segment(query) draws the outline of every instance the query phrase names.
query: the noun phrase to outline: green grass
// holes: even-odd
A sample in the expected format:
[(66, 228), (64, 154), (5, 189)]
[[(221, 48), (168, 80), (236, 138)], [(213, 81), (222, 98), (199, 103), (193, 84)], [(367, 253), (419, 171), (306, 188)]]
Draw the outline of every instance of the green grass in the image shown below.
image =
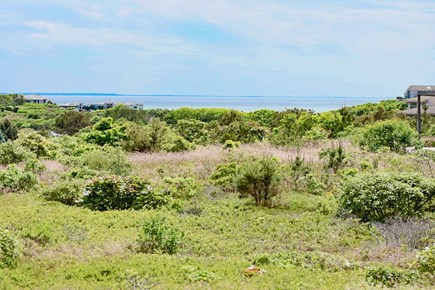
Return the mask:
[[(341, 260), (347, 260), (352, 250), (372, 240), (370, 233), (365, 226), (346, 222), (314, 212), (311, 203), (318, 203), (319, 197), (292, 195), (299, 206), (291, 205), (287, 208), (268, 209), (253, 207), (249, 202), (233, 197), (215, 201), (209, 200), (187, 204), (181, 212), (160, 210), (159, 214), (166, 216), (176, 227), (184, 232), (183, 245), (177, 254), (172, 256), (138, 253), (137, 240), (141, 225), (145, 219), (155, 215), (157, 211), (128, 211), (94, 212), (80, 208), (70, 207), (54, 202), (45, 202), (32, 193), (0, 196), (0, 226), (12, 230), (25, 248), (25, 253), (16, 269), (0, 270), (0, 284), (6, 289), (22, 288), (41, 289), (133, 289), (131, 284), (145, 281), (150, 284), (157, 283), (156, 289), (195, 289), (199, 288), (222, 289), (287, 289), (292, 288), (341, 289), (364, 282), (364, 271), (358, 266), (344, 270)], [(305, 261), (305, 256), (316, 257), (328, 257), (332, 260), (320, 263), (314, 262), (293, 262), (273, 263), (261, 266), (267, 273), (249, 278), (242, 274), (256, 259), (277, 254), (295, 254)], [(189, 214), (189, 207), (201, 208), (200, 216)], [(192, 268), (193, 273), (186, 274), (186, 266)], [(295, 206), (300, 210), (291, 210)], [(348, 261), (353, 264), (359, 261)]]

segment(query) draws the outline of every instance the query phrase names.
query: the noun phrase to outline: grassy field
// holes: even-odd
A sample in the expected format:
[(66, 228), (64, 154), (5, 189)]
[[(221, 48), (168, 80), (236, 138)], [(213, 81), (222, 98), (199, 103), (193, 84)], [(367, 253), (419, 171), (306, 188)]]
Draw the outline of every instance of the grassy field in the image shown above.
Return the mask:
[[(279, 158), (282, 163), (289, 162), (298, 154), (302, 156), (315, 168), (321, 170), (322, 164), (318, 157), (319, 149), (330, 144), (325, 144), (315, 147), (281, 149), (260, 143), (255, 145), (247, 145), (230, 152), (217, 147), (200, 148), (195, 151), (179, 153), (132, 154), (128, 157), (133, 164), (133, 173), (159, 183), (163, 171), (165, 176), (192, 176), (202, 183), (201, 193), (188, 201), (181, 202), (176, 209), (113, 211), (101, 212), (44, 201), (39, 195), (56, 177), (56, 172), (68, 169), (52, 161), (46, 163), (47, 169), (39, 178), (44, 181), (32, 192), (0, 195), (0, 227), (9, 229), (20, 241), (24, 254), (15, 269), (0, 269), (0, 289), (229, 289), (366, 289), (371, 287), (366, 281), (366, 270), (373, 266), (386, 265), (403, 268), (415, 258), (415, 252), (399, 247), (388, 247), (374, 228), (355, 220), (336, 217), (333, 193), (329, 191), (322, 195), (312, 195), (287, 191), (283, 192), (273, 208), (255, 207), (249, 199), (241, 199), (234, 193), (215, 192), (207, 184), (206, 180), (218, 163), (231, 159), (268, 152)], [(184, 233), (181, 247), (175, 255), (161, 254), (145, 254), (138, 251), (138, 239), (143, 221), (156, 216), (165, 216), (174, 227)], [(390, 154), (386, 155), (364, 153), (346, 143), (346, 149), (357, 160), (377, 160), (380, 171), (400, 170), (401, 166), (417, 170), (422, 164), (412, 161), (404, 162), (404, 156)], [(263, 273), (248, 274), (247, 269), (255, 263)], [(420, 284), (417, 288), (427, 287)]]

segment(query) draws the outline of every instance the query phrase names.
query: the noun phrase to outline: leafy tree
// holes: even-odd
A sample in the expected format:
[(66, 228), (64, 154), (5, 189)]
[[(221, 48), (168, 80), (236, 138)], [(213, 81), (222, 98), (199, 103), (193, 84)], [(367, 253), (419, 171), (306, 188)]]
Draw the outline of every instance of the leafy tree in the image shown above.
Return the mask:
[(220, 137), (220, 142), (223, 143), (228, 140), (236, 141), (243, 143), (251, 143), (261, 141), (266, 137), (267, 133), (266, 129), (259, 126), (256, 122), (250, 121), (245, 121), (237, 121), (233, 122), (228, 125), (221, 128)]
[(112, 118), (108, 117), (109, 118), (102, 118), (98, 123), (93, 126), (93, 130), (85, 136), (85, 140), (88, 142), (97, 144), (102, 146), (105, 145), (118, 146), (119, 142), (124, 140), (128, 137), (125, 133), (126, 127), (121, 125), (115, 124)]
[(62, 113), (56, 117), (55, 124), (56, 127), (59, 128), (62, 133), (66, 133), (72, 135), (76, 133), (82, 129), (91, 125), (91, 117), (90, 113), (86, 112), (80, 112), (73, 110), (67, 110)]
[(206, 127), (207, 127), (207, 123), (198, 120), (190, 119), (185, 120), (179, 120), (176, 125), (176, 129), (179, 134), (188, 141), (200, 145), (204, 145), (209, 144), (210, 140), (210, 136), (208, 131)]
[(412, 146), (417, 138), (417, 134), (414, 129), (411, 128), (408, 123), (404, 121), (394, 120), (389, 120), (385, 121), (381, 121), (367, 127), (360, 142), (360, 146), (374, 152), (383, 147), (386, 147), (395, 152), (399, 152), (403, 151), (406, 146)]

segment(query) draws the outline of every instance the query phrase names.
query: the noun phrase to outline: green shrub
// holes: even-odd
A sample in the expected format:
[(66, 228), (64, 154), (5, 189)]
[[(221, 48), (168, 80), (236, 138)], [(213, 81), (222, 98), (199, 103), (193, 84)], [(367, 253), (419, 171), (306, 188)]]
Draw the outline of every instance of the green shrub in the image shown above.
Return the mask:
[(18, 163), (30, 157), (31, 153), (24, 148), (10, 141), (9, 142), (1, 143), (0, 146), (0, 164), (6, 165), (16, 163)]
[(302, 185), (303, 183), (305, 189), (307, 192), (307, 193), (315, 195), (319, 195), (323, 194), (326, 187), (321, 181), (312, 174), (307, 174), (302, 180)]
[(95, 150), (85, 152), (78, 160), (78, 166), (82, 167), (86, 167), (92, 170), (103, 171), (114, 174), (119, 175), (128, 175), (131, 171), (131, 164), (128, 159), (126, 155), (122, 149), (118, 147), (104, 146), (103, 148)]
[(153, 209), (165, 205), (168, 201), (167, 197), (164, 194), (155, 192), (153, 188), (148, 181), (135, 177), (105, 176), (107, 177), (96, 178), (86, 186), (82, 202), (84, 206), (93, 210), (97, 210), (101, 211), (112, 210), (143, 209), (141, 208)]
[(239, 172), (236, 178), (236, 186), (238, 191), (243, 195), (248, 195), (254, 198), (255, 204), (258, 206), (262, 205), (270, 207), (272, 204), (272, 198), (279, 194), (279, 185), (280, 177), (278, 171), (279, 169), (279, 165), (276, 159), (270, 155), (265, 154), (261, 159), (257, 160), (254, 159), (246, 162), (240, 166)]
[(415, 264), (416, 267), (420, 273), (430, 274), (430, 275), (434, 276), (435, 274), (435, 244), (432, 244), (417, 254), (417, 260)]
[(105, 145), (117, 146), (119, 143), (127, 138), (127, 136), (125, 133), (126, 127), (121, 125), (115, 124), (112, 118), (108, 117), (109, 118), (102, 118), (98, 123), (93, 126), (92, 131), (86, 134), (84, 138), (87, 142), (97, 144), (102, 146)]
[(42, 195), (43, 198), (49, 201), (55, 201), (60, 202), (67, 205), (75, 205), (79, 202), (82, 197), (84, 188), (84, 180), (73, 180), (71, 181), (65, 180), (56, 183), (52, 185), (43, 192)]
[(176, 128), (177, 132), (185, 139), (190, 142), (200, 145), (205, 145), (210, 143), (210, 135), (207, 129), (207, 123), (198, 120), (190, 119), (183, 119), (177, 121)]
[(27, 149), (35, 154), (37, 158), (44, 157), (53, 157), (56, 153), (54, 144), (46, 138), (40, 134), (33, 131), (32, 133), (20, 135), (19, 139), (17, 140), (19, 145)]
[(9, 119), (5, 118), (0, 124), (0, 131), (4, 136), (7, 142), (9, 140), (11, 141), (16, 140), (18, 137), (18, 130), (17, 128)]
[(378, 285), (391, 288), (399, 286), (401, 284), (406, 284), (404, 285), (415, 283), (419, 278), (418, 273), (413, 272), (404, 270), (396, 269), (389, 267), (381, 266), (383, 267), (374, 267), (367, 270), (366, 276), (366, 280), (370, 285), (374, 286), (378, 286)]
[(364, 174), (351, 178), (342, 185), (339, 200), (339, 206), (343, 212), (356, 216), (363, 221), (383, 221), (388, 218), (397, 216), (405, 218), (419, 215), (427, 211), (433, 210), (435, 193), (435, 183), (433, 179), (427, 179), (415, 173), (403, 173), (399, 174), (393, 173), (386, 173), (382, 174)]
[(34, 174), (38, 174), (43, 172), (46, 168), (46, 166), (40, 162), (39, 163), (38, 159), (32, 158), (28, 159), (27, 158), (25, 165), (25, 171), (31, 172)]
[(142, 231), (140, 235), (138, 240), (141, 252), (150, 253), (158, 253), (175, 254), (178, 250), (181, 245), (181, 241), (184, 235), (183, 233), (178, 230), (168, 222), (166, 218), (157, 216), (155, 216), (149, 220), (145, 221), (142, 227)]
[(344, 149), (341, 143), (340, 143), (337, 148), (334, 144), (331, 148), (322, 149), (319, 154), (320, 158), (325, 159), (325, 168), (330, 169), (332, 169), (335, 173), (339, 169), (346, 165), (348, 161), (348, 159)]
[(37, 183), (37, 179), (33, 173), (27, 172), (20, 169), (14, 165), (9, 165), (6, 170), (0, 170), (0, 192), (16, 192), (30, 189)]
[(18, 241), (9, 231), (0, 229), (0, 268), (12, 268), (17, 266), (17, 262), (21, 255), (21, 250)]
[(375, 152), (382, 148), (382, 147), (386, 147), (395, 152), (402, 152), (406, 146), (411, 146), (415, 143), (417, 136), (416, 131), (410, 127), (408, 123), (404, 121), (392, 120), (387, 120), (376, 123), (367, 127), (364, 133), (360, 142), (360, 145), (370, 151)]
[(231, 163), (218, 164), (216, 168), (210, 177), (211, 182), (213, 185), (221, 187), (224, 191), (233, 192), (236, 190), (235, 187), (235, 179), (237, 175), (238, 169), (238, 165), (234, 162), (229, 162)]
[(73, 110), (66, 110), (56, 117), (55, 121), (55, 125), (61, 133), (66, 133), (71, 135), (76, 133), (82, 129), (91, 125), (91, 117), (90, 113), (86, 112), (81, 112)]
[(163, 181), (165, 185), (165, 192), (169, 195), (174, 198), (189, 199), (197, 195), (200, 187), (198, 183), (194, 179), (189, 177), (185, 178), (181, 177), (177, 177), (173, 178), (169, 177), (165, 177)]
[(126, 133), (127, 137), (125, 141), (122, 142), (123, 147), (128, 151), (147, 152), (157, 152), (161, 151), (174, 152), (189, 150), (194, 148), (194, 144), (189, 142), (179, 135), (171, 128), (164, 123), (154, 118), (147, 126), (134, 124), (127, 127)]

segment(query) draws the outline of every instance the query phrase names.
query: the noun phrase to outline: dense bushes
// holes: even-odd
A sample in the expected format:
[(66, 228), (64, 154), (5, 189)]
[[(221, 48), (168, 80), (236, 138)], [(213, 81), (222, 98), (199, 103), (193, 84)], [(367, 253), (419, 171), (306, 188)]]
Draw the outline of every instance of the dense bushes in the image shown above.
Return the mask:
[(263, 155), (261, 159), (255, 160), (257, 159), (250, 160), (241, 165), (236, 180), (236, 186), (238, 191), (243, 195), (249, 196), (253, 197), (256, 205), (271, 206), (272, 204), (272, 198), (279, 194), (279, 183), (280, 177), (278, 172), (279, 164), (275, 158), (269, 155)]
[(392, 151), (397, 152), (403, 151), (406, 146), (411, 146), (415, 143), (417, 135), (415, 131), (410, 127), (408, 123), (404, 121), (392, 120), (387, 120), (368, 126), (363, 134), (360, 144), (362, 147), (366, 148), (370, 151), (374, 152), (380, 150), (378, 149), (387, 148)]
[(419, 175), (414, 173), (403, 173), (399, 174), (393, 173), (385, 173), (383, 174), (363, 174), (350, 179), (342, 186), (339, 201), (340, 206), (343, 212), (356, 216), (363, 221), (383, 221), (391, 217), (399, 216), (405, 218), (421, 214), (427, 211), (433, 210), (435, 198), (435, 182), (431, 179), (426, 179)]
[(105, 176), (107, 177), (94, 178), (86, 187), (82, 202), (84, 206), (93, 210), (97, 210), (101, 211), (112, 210), (142, 209), (142, 208), (153, 209), (165, 205), (168, 201), (166, 196), (161, 193), (155, 192), (153, 188), (148, 181), (135, 177)]
[(188, 150), (194, 148), (194, 144), (189, 142), (179, 135), (172, 131), (174, 130), (159, 120), (153, 119), (147, 126), (133, 124), (129, 126), (126, 131), (126, 140), (122, 143), (124, 148), (129, 151), (146, 152), (157, 152), (159, 151), (176, 152)]
[(0, 229), (0, 269), (5, 268), (11, 268), (16, 266), (19, 258), (21, 255), (21, 250), (19, 244), (17, 240), (10, 232), (6, 230)]
[(83, 194), (84, 186), (84, 180), (71, 180), (73, 181), (66, 180), (57, 182), (48, 188), (42, 193), (42, 197), (49, 201), (57, 201), (67, 205), (76, 205), (81, 199)]
[(29, 189), (33, 187), (37, 183), (37, 179), (33, 173), (27, 172), (20, 169), (14, 165), (9, 165), (6, 170), (0, 170), (0, 193), (11, 192), (16, 192)]
[(18, 163), (25, 160), (31, 156), (30, 152), (26, 150), (22, 147), (14, 143), (9, 141), (10, 142), (5, 142), (0, 144), (0, 164), (6, 165), (16, 163)]

